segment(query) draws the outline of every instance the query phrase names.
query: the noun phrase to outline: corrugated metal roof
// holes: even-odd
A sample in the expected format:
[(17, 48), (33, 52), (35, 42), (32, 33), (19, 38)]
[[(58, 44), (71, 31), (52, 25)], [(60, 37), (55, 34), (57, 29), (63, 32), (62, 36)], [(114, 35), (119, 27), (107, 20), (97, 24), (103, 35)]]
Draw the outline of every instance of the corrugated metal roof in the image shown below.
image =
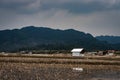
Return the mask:
[(80, 52), (84, 49), (82, 48), (74, 48), (74, 50), (73, 48), (71, 52)]

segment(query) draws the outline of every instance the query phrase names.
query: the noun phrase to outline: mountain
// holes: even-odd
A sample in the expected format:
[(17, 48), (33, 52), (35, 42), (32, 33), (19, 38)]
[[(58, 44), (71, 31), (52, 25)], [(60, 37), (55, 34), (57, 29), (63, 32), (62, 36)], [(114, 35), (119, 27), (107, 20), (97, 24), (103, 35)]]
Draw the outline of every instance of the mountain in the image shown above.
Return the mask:
[(87, 50), (100, 50), (109, 49), (111, 48), (109, 44), (103, 41), (100, 41), (93, 37), (91, 34), (82, 32), (72, 29), (63, 30), (47, 28), (43, 27), (41, 27), (28, 26), (20, 29), (6, 30), (1, 30), (0, 33), (0, 51), (16, 51), (32, 49), (37, 50), (42, 50), (40, 49), (45, 50), (45, 49), (54, 50), (64, 50), (68, 49), (66, 50), (71, 50), (73, 48), (82, 47), (86, 49)]
[(112, 49), (119, 50), (120, 50), (120, 36), (97, 36), (96, 39), (100, 40), (98, 41), (103, 41), (109, 43), (111, 45)]
[(120, 42), (120, 36), (98, 36), (95, 38), (101, 41), (106, 41), (111, 44), (119, 44)]

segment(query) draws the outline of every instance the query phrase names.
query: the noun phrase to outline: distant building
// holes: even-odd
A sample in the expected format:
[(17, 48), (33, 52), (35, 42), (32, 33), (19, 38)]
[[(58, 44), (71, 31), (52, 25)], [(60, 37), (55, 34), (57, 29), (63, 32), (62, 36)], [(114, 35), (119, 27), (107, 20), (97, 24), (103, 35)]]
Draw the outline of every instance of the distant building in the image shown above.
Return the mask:
[(71, 50), (72, 54), (72, 56), (84, 56), (83, 52), (84, 53), (85, 52), (83, 48), (75, 48)]
[(25, 54), (27, 52), (24, 51), (20, 51), (21, 54)]
[(98, 50), (97, 55), (102, 55), (100, 56), (107, 55), (112, 55), (110, 56), (114, 55), (115, 51), (116, 50), (108, 50), (104, 51), (99, 51)]
[(27, 53), (30, 54), (32, 54), (32, 52)]
[(97, 51), (97, 55), (102, 56), (103, 55), (103, 51)]
[(0, 52), (3, 54), (5, 54), (5, 52)]
[(115, 52), (115, 50), (108, 50), (108, 55), (113, 56)]
[(89, 56), (97, 55), (97, 52), (87, 52), (86, 54)]

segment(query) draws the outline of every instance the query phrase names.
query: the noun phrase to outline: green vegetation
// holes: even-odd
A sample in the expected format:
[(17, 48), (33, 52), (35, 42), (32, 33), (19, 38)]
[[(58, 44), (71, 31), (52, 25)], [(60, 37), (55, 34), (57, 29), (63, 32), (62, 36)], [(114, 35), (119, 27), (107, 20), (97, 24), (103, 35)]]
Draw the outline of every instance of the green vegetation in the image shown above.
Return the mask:
[(30, 27), (25, 27), (21, 29), (6, 30), (0, 31), (0, 49), (1, 53), (3, 51), (14, 52), (28, 50), (70, 50), (74, 48), (81, 47), (85, 48), (85, 49), (90, 51), (97, 50), (101, 50), (112, 49), (112, 46), (110, 45), (106, 42), (100, 41), (95, 38), (90, 34), (74, 30), (75, 29), (62, 30), (58, 30), (47, 28), (40, 27), (28, 26)]

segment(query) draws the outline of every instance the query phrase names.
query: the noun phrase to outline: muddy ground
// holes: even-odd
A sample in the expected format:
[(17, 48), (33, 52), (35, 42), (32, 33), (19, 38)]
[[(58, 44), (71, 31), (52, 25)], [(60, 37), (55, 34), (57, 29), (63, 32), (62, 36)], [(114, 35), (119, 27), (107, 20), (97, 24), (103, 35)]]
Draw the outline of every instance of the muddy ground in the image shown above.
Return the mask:
[[(0, 65), (0, 80), (120, 80), (120, 66), (105, 65), (106, 66), (102, 65), (74, 65), (52, 64), (47, 64), (31, 63), (11, 63), (1, 62)], [(72, 70), (74, 69), (72, 68), (83, 68), (83, 71)]]

